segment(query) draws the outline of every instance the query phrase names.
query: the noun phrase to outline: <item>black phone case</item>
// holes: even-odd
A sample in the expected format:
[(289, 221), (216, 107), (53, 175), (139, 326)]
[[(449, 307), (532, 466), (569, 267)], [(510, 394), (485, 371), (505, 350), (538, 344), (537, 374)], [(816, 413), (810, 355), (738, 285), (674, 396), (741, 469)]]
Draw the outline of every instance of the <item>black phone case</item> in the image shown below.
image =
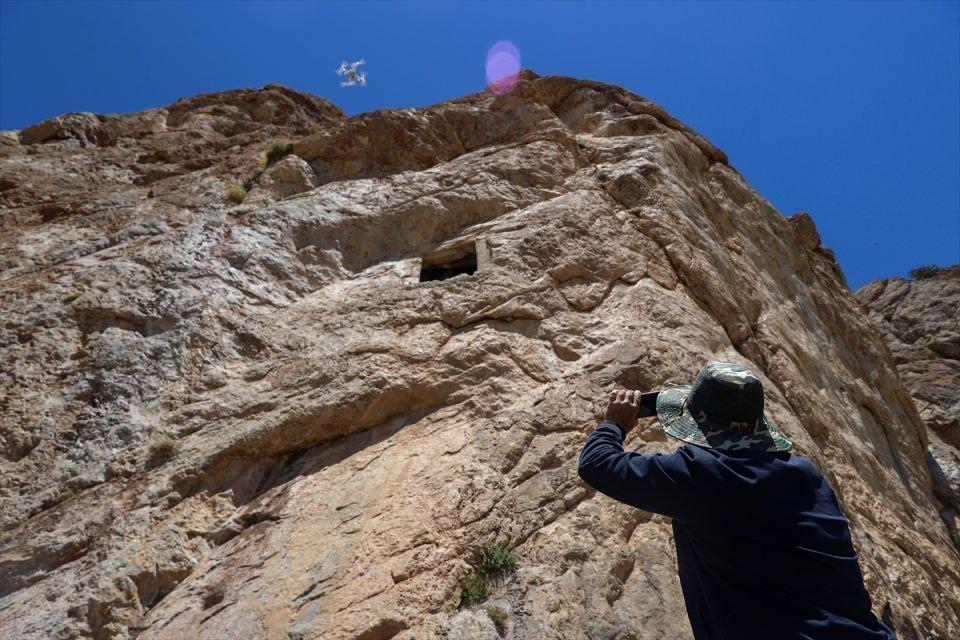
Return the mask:
[(651, 417), (656, 415), (656, 404), (659, 391), (655, 392), (641, 393), (640, 406), (638, 413), (638, 417)]

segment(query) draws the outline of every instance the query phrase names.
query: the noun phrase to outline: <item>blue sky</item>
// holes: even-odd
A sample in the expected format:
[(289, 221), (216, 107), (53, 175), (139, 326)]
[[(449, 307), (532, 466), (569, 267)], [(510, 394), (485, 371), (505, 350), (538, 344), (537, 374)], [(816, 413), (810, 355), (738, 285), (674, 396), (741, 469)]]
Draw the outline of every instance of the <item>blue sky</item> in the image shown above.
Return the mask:
[[(853, 289), (875, 278), (904, 274), (916, 265), (960, 263), (960, 2), (804, 3), (517, 3), (417, 2), (413, 3), (201, 2), (31, 2), (0, 0), (0, 129), (15, 129), (68, 111), (123, 112), (167, 105), (184, 96), (275, 82), (330, 99), (350, 114), (386, 107), (422, 106), (483, 89), (485, 53), (498, 40), (511, 40), (522, 54), (522, 65), (542, 75), (560, 74), (615, 83), (656, 102), (728, 153), (732, 165), (786, 216), (803, 209), (812, 214), (826, 245), (834, 249)], [(341, 89), (334, 71), (340, 60), (365, 57), (369, 83), (365, 88)]]

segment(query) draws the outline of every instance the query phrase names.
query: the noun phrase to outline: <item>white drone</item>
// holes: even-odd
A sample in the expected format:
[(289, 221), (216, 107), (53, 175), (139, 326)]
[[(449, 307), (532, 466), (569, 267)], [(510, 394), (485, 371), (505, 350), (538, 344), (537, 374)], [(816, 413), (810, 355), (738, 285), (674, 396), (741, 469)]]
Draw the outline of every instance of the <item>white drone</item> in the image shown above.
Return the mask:
[(337, 75), (345, 76), (347, 81), (341, 82), (341, 87), (345, 87), (357, 85), (366, 86), (366, 72), (358, 72), (358, 67), (366, 62), (362, 58), (348, 66), (347, 62), (343, 61), (337, 71)]

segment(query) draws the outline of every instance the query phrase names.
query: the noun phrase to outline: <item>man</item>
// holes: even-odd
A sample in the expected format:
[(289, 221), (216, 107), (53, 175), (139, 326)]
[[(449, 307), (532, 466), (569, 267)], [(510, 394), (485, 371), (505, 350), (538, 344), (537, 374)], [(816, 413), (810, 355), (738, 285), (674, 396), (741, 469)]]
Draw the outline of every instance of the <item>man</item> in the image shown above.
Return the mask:
[(642, 399), (637, 391), (612, 391), (604, 419), (588, 439), (579, 459), (579, 473), (584, 481), (606, 495), (637, 508), (672, 517), (680, 581), (691, 626), (696, 640), (894, 640), (894, 634), (873, 615), (845, 518), (829, 484), (808, 459), (788, 453), (793, 445), (763, 413), (763, 390), (759, 378), (738, 364), (710, 362), (700, 371), (693, 385), (666, 389), (656, 394), (644, 394), (645, 415), (655, 414), (667, 434), (687, 443), (671, 454), (644, 455), (624, 452), (622, 445), (625, 434), (636, 425)]

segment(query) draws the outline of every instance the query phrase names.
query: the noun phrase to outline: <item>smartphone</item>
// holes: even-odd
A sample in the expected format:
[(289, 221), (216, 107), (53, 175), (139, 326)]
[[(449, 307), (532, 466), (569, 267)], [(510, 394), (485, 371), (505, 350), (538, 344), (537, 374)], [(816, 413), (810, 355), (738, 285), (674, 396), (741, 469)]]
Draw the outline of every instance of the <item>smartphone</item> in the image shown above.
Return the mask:
[(641, 393), (640, 406), (638, 413), (638, 417), (651, 417), (656, 415), (656, 408), (657, 398), (660, 392), (658, 391)]

